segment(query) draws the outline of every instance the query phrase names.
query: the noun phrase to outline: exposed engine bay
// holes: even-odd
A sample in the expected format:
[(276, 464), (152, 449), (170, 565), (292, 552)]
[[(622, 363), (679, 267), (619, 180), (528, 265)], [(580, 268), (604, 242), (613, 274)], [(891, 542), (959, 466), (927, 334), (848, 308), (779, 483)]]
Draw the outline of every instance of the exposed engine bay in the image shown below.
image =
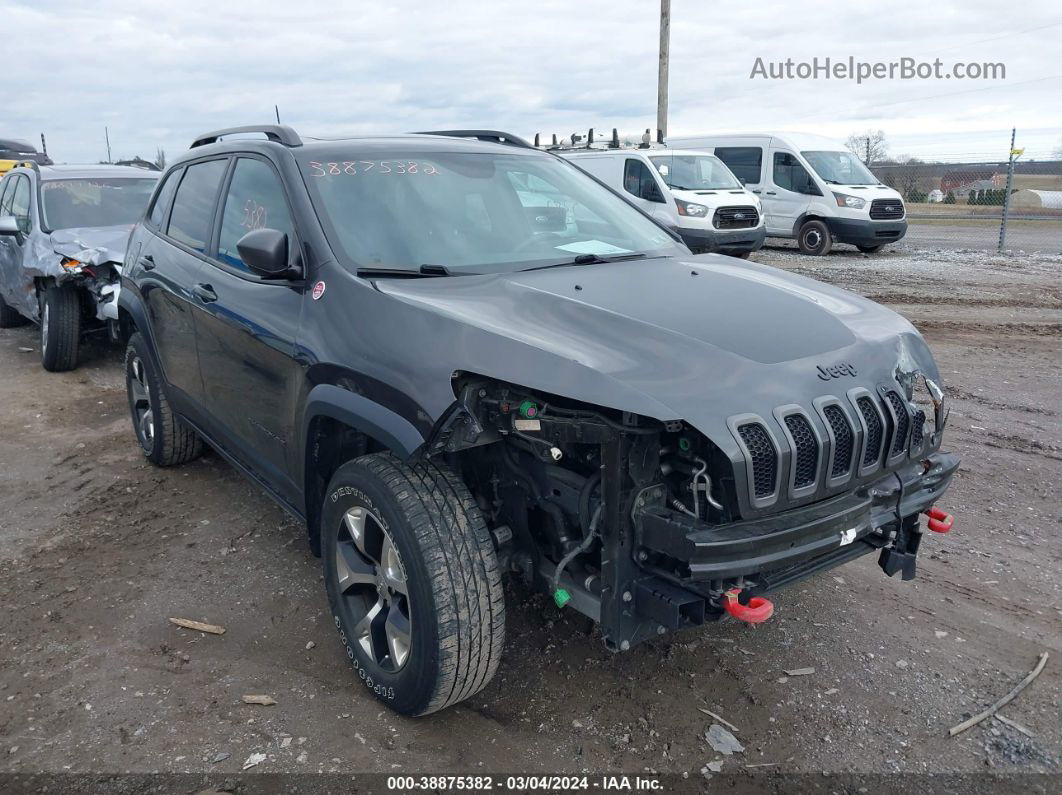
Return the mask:
[[(510, 385), (467, 376), (455, 380), (456, 404), (439, 425), (427, 454), (447, 456), (463, 473), (491, 527), (502, 564), (526, 582), (552, 595), (559, 607), (567, 605), (600, 622), (608, 647), (620, 650), (667, 630), (692, 626), (730, 614), (750, 620), (765, 593), (868, 552), (880, 550), (883, 570), (911, 579), (920, 536), (919, 516), (945, 487), (958, 462), (953, 455), (929, 452), (938, 443), (945, 419), (941, 405), (928, 419), (936, 425), (912, 459), (905, 453), (903, 463), (797, 508), (747, 519), (742, 508), (740, 477), (734, 462), (719, 447), (683, 421), (665, 422), (589, 406)], [(905, 452), (916, 423), (928, 420), (912, 403), (906, 422), (882, 422), (891, 440), (903, 431)], [(821, 473), (836, 457), (812, 464)]]

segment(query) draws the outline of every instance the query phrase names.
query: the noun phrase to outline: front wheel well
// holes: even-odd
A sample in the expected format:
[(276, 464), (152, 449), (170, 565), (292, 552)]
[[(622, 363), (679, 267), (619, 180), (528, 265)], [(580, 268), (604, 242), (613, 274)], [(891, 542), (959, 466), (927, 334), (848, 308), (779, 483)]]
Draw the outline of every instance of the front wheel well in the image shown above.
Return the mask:
[(388, 448), (377, 439), (336, 418), (328, 416), (317, 416), (309, 423), (306, 440), (305, 489), (306, 515), (310, 548), (316, 556), (320, 556), (320, 517), (325, 491), (334, 473), (346, 462), (371, 453), (385, 452)]

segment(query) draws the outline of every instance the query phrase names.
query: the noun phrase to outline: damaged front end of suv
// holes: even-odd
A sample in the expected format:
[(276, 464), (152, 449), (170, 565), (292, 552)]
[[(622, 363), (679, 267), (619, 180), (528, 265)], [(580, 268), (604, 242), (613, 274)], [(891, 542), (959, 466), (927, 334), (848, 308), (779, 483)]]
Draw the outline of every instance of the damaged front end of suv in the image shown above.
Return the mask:
[[(620, 651), (659, 634), (731, 615), (754, 624), (769, 618), (772, 607), (762, 596), (809, 576), (875, 551), (884, 573), (912, 579), (922, 532), (919, 515), (930, 512), (959, 464), (956, 456), (939, 450), (947, 415), (942, 392), (934, 379), (902, 360), (888, 383), (853, 386), (839, 380), (859, 378), (854, 364), (822, 367), (821, 391), (806, 402), (759, 407), (722, 418), (726, 433), (709, 436), (684, 419), (662, 420), (585, 404), (551, 394), (466, 373), (454, 373), (456, 403), (438, 425), (426, 453), (456, 458), (491, 527), (502, 564), (529, 584), (552, 595), (558, 607), (571, 607), (600, 623), (607, 647)], [(951, 524), (937, 513), (929, 526), (944, 532)]]

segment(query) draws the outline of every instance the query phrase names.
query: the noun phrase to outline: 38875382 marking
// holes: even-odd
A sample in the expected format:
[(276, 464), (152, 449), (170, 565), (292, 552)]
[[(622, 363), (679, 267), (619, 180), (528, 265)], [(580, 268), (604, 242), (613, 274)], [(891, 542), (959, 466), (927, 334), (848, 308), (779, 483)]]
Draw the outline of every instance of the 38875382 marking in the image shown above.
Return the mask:
[(311, 161), (307, 163), (309, 176), (319, 178), (323, 177), (368, 175), (372, 174), (417, 175), (431, 176), (440, 174), (438, 167), (431, 163), (424, 163), (416, 161), (394, 160), (353, 160), (349, 161)]

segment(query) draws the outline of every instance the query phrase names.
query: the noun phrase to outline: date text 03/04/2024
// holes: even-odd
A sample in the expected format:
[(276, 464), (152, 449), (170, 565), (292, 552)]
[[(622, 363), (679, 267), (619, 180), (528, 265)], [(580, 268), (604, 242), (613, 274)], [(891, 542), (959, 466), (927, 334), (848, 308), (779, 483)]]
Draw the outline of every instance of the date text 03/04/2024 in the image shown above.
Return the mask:
[(499, 777), (489, 775), (475, 776), (448, 775), (426, 776), (407, 775), (403, 776), (389, 776), (387, 780), (388, 789), (394, 791), (488, 791), (497, 789), (503, 791), (573, 791), (584, 790), (619, 791), (661, 791), (664, 785), (658, 778), (643, 776), (609, 775), (599, 777), (560, 775), (516, 775)]

